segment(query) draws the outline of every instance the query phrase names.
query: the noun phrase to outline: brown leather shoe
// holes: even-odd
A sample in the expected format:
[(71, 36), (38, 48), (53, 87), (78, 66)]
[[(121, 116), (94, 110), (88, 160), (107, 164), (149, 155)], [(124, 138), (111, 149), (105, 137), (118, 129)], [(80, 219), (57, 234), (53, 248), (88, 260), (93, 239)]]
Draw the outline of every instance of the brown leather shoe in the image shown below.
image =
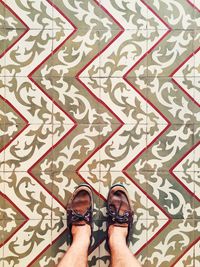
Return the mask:
[[(113, 225), (117, 227), (126, 227), (128, 228), (128, 232), (126, 240), (128, 245), (130, 240), (130, 235), (132, 231), (133, 221), (133, 212), (130, 199), (128, 195), (128, 193), (124, 186), (120, 184), (115, 184), (110, 188), (109, 193), (107, 199), (107, 212), (108, 216), (107, 225), (107, 229), (108, 231), (110, 225)], [(108, 246), (108, 241), (107, 244)]]
[(82, 226), (86, 224), (90, 225), (91, 229), (91, 236), (92, 238), (93, 222), (93, 198), (92, 191), (89, 185), (85, 184), (80, 184), (75, 190), (68, 202), (67, 209), (67, 225), (69, 230), (71, 242), (72, 242), (72, 235), (71, 233), (72, 225)]

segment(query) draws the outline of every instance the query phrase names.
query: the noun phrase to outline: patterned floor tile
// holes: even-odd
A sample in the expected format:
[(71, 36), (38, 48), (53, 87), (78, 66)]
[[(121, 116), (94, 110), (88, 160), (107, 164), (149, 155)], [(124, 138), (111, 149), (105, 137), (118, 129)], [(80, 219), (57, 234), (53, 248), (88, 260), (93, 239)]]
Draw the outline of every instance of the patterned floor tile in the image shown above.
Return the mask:
[(199, 96), (199, 91), (200, 93), (199, 87), (200, 81), (200, 77), (196, 77), (195, 75), (194, 82), (194, 97), (196, 101), (198, 104), (199, 105), (200, 105)]
[[(0, 172), (0, 196), (1, 202), (0, 200), (1, 205), (0, 212), (0, 220), (3, 220), (5, 216), (5, 212), (4, 214), (5, 208), (5, 197), (4, 199), (5, 193), (5, 186), (3, 182), (4, 174), (3, 172)], [(3, 229), (1, 229), (2, 231), (2, 235), (3, 233)]]
[(130, 248), (144, 266), (199, 266), (199, 227), (200, 207), (199, 190), (200, 186), (199, 145), (199, 128), (200, 122), (199, 104), (200, 72), (199, 68), (200, 8), (198, 0), (125, 0), (114, 1), (96, 0), (73, 1), (55, 0), (1, 0), (0, 5), (0, 201), (0, 266), (56, 266), (69, 245), (69, 235), (67, 231), (66, 210), (67, 202), (77, 185), (85, 182), (91, 185), (94, 195), (95, 209), (94, 213), (95, 225), (94, 236), (89, 258), (89, 266), (110, 266), (110, 257), (105, 248), (106, 228), (106, 199), (110, 186), (114, 183), (123, 183), (128, 189), (134, 208), (134, 227)]
[[(195, 198), (194, 191), (194, 173), (175, 172), (172, 176), (166, 172), (148, 172), (146, 173), (148, 181), (147, 191), (150, 196), (152, 196), (153, 200), (156, 204), (155, 208), (151, 210), (148, 215), (148, 219), (162, 220), (167, 218), (182, 219), (193, 219), (195, 212), (195, 207), (198, 207), (198, 199)], [(148, 210), (150, 210), (149, 203), (148, 199)]]
[(112, 106), (111, 114), (108, 114), (113, 117), (113, 119), (104, 117), (104, 124), (106, 123), (113, 124), (117, 123), (124, 124), (146, 124), (147, 120), (146, 116), (147, 110), (147, 102), (145, 98), (145, 94), (141, 96), (136, 89), (130, 84), (126, 82), (123, 78), (119, 78), (113, 77), (112, 78), (108, 77), (109, 78), (100, 78), (100, 85), (101, 87), (100, 92), (100, 96), (102, 100), (102, 104), (101, 109), (106, 107), (107, 109)]
[[(24, 128), (23, 132), (9, 144), (5, 151), (5, 161), (4, 163), (6, 171), (28, 171), (40, 157), (40, 151), (47, 152), (52, 146), (52, 125), (44, 125), (36, 124), (34, 125), (28, 125), (28, 127)], [(32, 160), (34, 156), (34, 162)]]
[[(149, 5), (149, 9), (151, 9), (152, 8), (155, 13), (158, 14), (161, 19), (172, 28), (175, 29), (182, 29), (186, 30), (193, 29), (195, 28), (196, 24), (194, 19), (197, 13), (197, 10), (193, 8), (193, 7), (189, 1), (186, 1), (178, 0), (175, 2), (171, 0), (170, 0), (166, 2), (164, 0), (158, 1), (158, 0), (154, 3), (153, 4), (150, 0), (144, 1)], [(155, 26), (159, 29), (158, 25)], [(185, 18), (183, 21), (183, 17)]]
[[(51, 244), (51, 220), (30, 220), (24, 224), (17, 233), (10, 238), (9, 241), (4, 244), (4, 256), (2, 260), (5, 266), (13, 266), (13, 264), (18, 264), (22, 263), (25, 265), (32, 265), (35, 259), (38, 255), (43, 249)], [(6, 224), (8, 230), (10, 222)], [(21, 246), (22, 243), (25, 246)]]
[[(28, 221), (24, 220), (19, 220), (13, 219), (15, 220), (9, 219), (10, 220), (4, 219), (2, 220), (1, 221), (1, 228), (3, 229), (3, 233), (1, 238), (2, 238), (1, 242), (1, 246), (3, 246), (1, 250), (5, 256), (4, 250), (5, 250), (6, 243), (7, 245), (15, 234), (16, 236), (20, 230), (24, 225)], [(3, 258), (3, 256), (1, 259), (2, 262)]]
[[(68, 77), (87, 77), (91, 76), (95, 77), (99, 77), (99, 72), (98, 67), (93, 69), (93, 66), (90, 66), (90, 63), (99, 52), (100, 41), (99, 40), (99, 32), (96, 30), (92, 30), (88, 31), (87, 29), (76, 30), (72, 36), (71, 34), (72, 32), (60, 30), (57, 35), (61, 34), (66, 37), (67, 36), (69, 37), (64, 43), (60, 49), (59, 49), (53, 54), (52, 59), (53, 65), (50, 66), (48, 65), (49, 70), (53, 70), (57, 75), (62, 75)], [(39, 71), (37, 71), (36, 74), (37, 75)], [(40, 71), (43, 71), (43, 67), (42, 69)]]
[[(199, 135), (200, 131), (199, 129), (199, 125), (198, 121), (195, 125), (194, 123), (194, 142), (195, 144), (199, 144)], [(197, 167), (194, 169), (198, 171), (200, 170), (200, 167), (198, 163), (197, 164)], [(198, 162), (198, 156), (195, 152), (195, 157), (197, 160)]]
[(198, 263), (196, 261), (195, 263), (194, 256), (194, 249), (193, 247), (189, 249), (179, 260), (174, 266), (182, 266), (187, 265), (185, 266), (192, 267), (197, 265), (194, 265)]
[[(89, 124), (78, 124), (74, 129), (74, 130), (66, 135), (61, 142), (57, 144), (53, 151), (53, 170), (56, 171), (99, 171), (99, 154), (97, 149), (100, 145), (99, 130), (99, 125)], [(54, 125), (54, 130), (60, 136), (59, 132), (65, 127), (62, 125)], [(94, 151), (98, 153), (95, 153), (96, 158), (92, 162), (87, 160), (90, 159), (94, 153)]]
[(198, 0), (194, 0), (192, 4), (194, 9), (195, 9), (195, 22), (197, 26), (196, 29), (198, 29), (198, 27), (200, 24), (200, 8), (199, 1)]
[(194, 245), (194, 266), (198, 266), (198, 265), (200, 262), (200, 255), (199, 257), (200, 253), (199, 254), (200, 250), (200, 241), (198, 236), (197, 239)]
[(147, 28), (147, 8), (145, 4), (141, 1), (135, 1), (137, 0), (132, 1), (128, 0), (125, 4), (122, 0), (118, 1), (111, 1), (109, 2), (105, 0), (99, 0), (100, 4), (114, 17), (112, 18), (117, 18), (117, 19), (116, 23), (110, 28), (115, 30), (119, 28), (118, 27), (117, 22), (121, 24), (125, 30), (133, 30), (138, 29), (142, 30)]
[(126, 124), (121, 126), (114, 136), (112, 135), (106, 143), (102, 147), (100, 151), (100, 155), (102, 170), (108, 170), (112, 172), (115, 171), (119, 171), (124, 170), (127, 166), (133, 159), (138, 154), (146, 148), (146, 137), (147, 137), (145, 132), (144, 125)]
[[(148, 247), (148, 266), (165, 266), (166, 264), (170, 264), (170, 266), (177, 264), (176, 266), (181, 266), (182, 256), (186, 253), (189, 248), (190, 244), (195, 240), (194, 233), (194, 224), (193, 220), (179, 220), (175, 219), (170, 222), (164, 229), (161, 234), (156, 236), (155, 238)], [(176, 239), (179, 242), (175, 242)]]
[[(53, 97), (55, 100), (54, 109), (56, 105), (72, 118), (70, 119), (73, 120), (73, 123), (82, 124), (97, 124), (101, 123), (102, 119), (105, 115), (103, 114), (107, 112), (106, 108), (100, 110), (100, 83), (98, 78), (82, 78), (78, 82), (76, 78), (68, 78), (59, 76), (55, 78), (53, 86), (54, 90), (53, 93)], [(54, 124), (64, 124), (66, 123), (61, 116), (59, 117), (54, 116)]]
[[(106, 10), (101, 7), (100, 5), (101, 1), (86, 1), (81, 4), (77, 2), (75, 2), (73, 6), (73, 4), (69, 2), (54, 0), (54, 5), (61, 10), (65, 14), (67, 14), (68, 20), (72, 21), (76, 28), (81, 29), (87, 29), (87, 31), (91, 29), (92, 28), (98, 30), (110, 29), (115, 22), (113, 21), (114, 19), (107, 14)], [(78, 8), (79, 12), (77, 14), (77, 10)]]
[[(1, 49), (0, 60), (2, 68), (3, 75), (8, 76), (9, 76), (13, 75), (14, 65), (12, 68), (10, 65), (11, 65), (11, 62), (9, 62), (9, 58), (8, 54), (10, 53), (11, 49), (13, 49), (24, 35), (26, 34), (27, 30), (28, 29), (11, 29), (7, 28), (1, 30), (1, 38), (2, 44)], [(13, 57), (13, 61), (17, 62), (16, 61), (16, 56), (14, 53)], [(9, 66), (10, 66), (10, 68), (9, 70)], [(14, 68), (17, 69), (17, 68), (18, 67)]]
[[(33, 177), (32, 175), (25, 172), (5, 172), (3, 179), (5, 194), (7, 197), (5, 203), (5, 208), (9, 210), (5, 212), (8, 216), (8, 211), (10, 212), (10, 216), (8, 218), (14, 219), (15, 218), (19, 220), (23, 218), (32, 219), (46, 219), (50, 220), (52, 216), (52, 182), (47, 182), (51, 176), (49, 174), (41, 173), (36, 176), (38, 177)], [(43, 184), (38, 178), (44, 178)], [(15, 203), (17, 203), (17, 207)]]
[(91, 252), (88, 258), (88, 266), (94, 267), (95, 266), (100, 266), (101, 262), (101, 260), (99, 254), (99, 247), (98, 247), (92, 252)]
[[(193, 125), (176, 124), (170, 126), (162, 135), (154, 141), (148, 149), (147, 155), (148, 159), (149, 171), (152, 165), (152, 171), (166, 171), (173, 170), (174, 167), (180, 159), (187, 154), (187, 153), (194, 144), (194, 136)], [(151, 131), (147, 136), (148, 141), (151, 136)], [(178, 170), (182, 170), (181, 168)]]
[(11, 49), (14, 44), (19, 40), (22, 35), (23, 35), (24, 31), (20, 29), (14, 29), (5, 28), (1, 29), (1, 41), (2, 43), (0, 53), (0, 57), (3, 57), (6, 52)]
[[(195, 175), (194, 179), (195, 177), (194, 188), (195, 195), (199, 200), (200, 186), (200, 174), (199, 172), (195, 172), (194, 177)], [(197, 219), (199, 219), (200, 215), (199, 216), (200, 208), (200, 203), (198, 203), (198, 204), (195, 208), (194, 218)]]
[[(182, 64), (184, 59), (188, 58), (193, 50), (195, 50), (196, 45), (198, 48), (198, 45), (193, 42), (194, 38), (194, 30), (186, 30), (188, 31), (180, 30), (169, 30), (167, 33), (162, 30), (152, 31), (152, 35), (157, 34), (161, 36), (160, 40), (148, 56), (147, 61), (148, 59), (148, 76), (172, 76), (177, 68)], [(148, 39), (148, 49), (150, 47), (149, 41)], [(181, 44), (185, 41), (184, 46)], [(173, 64), (169, 64), (169, 62), (173, 62)]]
[(0, 3), (0, 8), (1, 6), (0, 11), (0, 29), (3, 29), (4, 28), (5, 18), (5, 4), (4, 3)]
[[(52, 116), (53, 106), (53, 102), (40, 90), (27, 77), (5, 77), (6, 86), (5, 91), (5, 96), (7, 101), (6, 106), (7, 116), (12, 114), (12, 110), (20, 119), (22, 121), (16, 120), (11, 120), (8, 116), (6, 123), (12, 123), (21, 124), (25, 122), (31, 124), (53, 124)], [(15, 101), (14, 105), (11, 104)]]
[[(111, 42), (109, 43), (110, 45), (104, 50), (100, 44), (101, 51), (105, 51), (100, 55), (100, 77), (124, 77), (128, 74), (129, 77), (138, 75), (138, 69), (137, 64), (143, 59), (145, 54), (147, 50), (147, 30), (140, 30), (127, 30), (119, 32), (115, 31), (111, 31), (108, 33), (113, 37)], [(143, 63), (141, 69), (147, 68), (147, 62), (145, 59), (141, 62)], [(100, 35), (100, 41), (104, 37)], [(134, 70), (131, 72), (132, 68)]]
[[(13, 0), (5, 0), (6, 7), (5, 12), (6, 23), (5, 26), (9, 28), (24, 28), (25, 21), (27, 25), (28, 25), (30, 29), (52, 29), (53, 27), (53, 9), (52, 5), (53, 5), (52, 1), (49, 0), (45, 1), (40, 0), (38, 1), (33, 0), (21, 1), (20, 4), (17, 0), (11, 1)], [(16, 14), (18, 15), (17, 19), (13, 16), (16, 16)]]
[(3, 223), (3, 222), (0, 218), (0, 259), (3, 259), (3, 246), (4, 234)]
[[(38, 66), (42, 60), (51, 55), (53, 44), (54, 32), (50, 29), (45, 30), (41, 29), (27, 29), (25, 30), (19, 29), (20, 32), (20, 36), (17, 42), (13, 45), (12, 50), (8, 50), (5, 56), (5, 67), (4, 65), (5, 76), (11, 77), (16, 76), (25, 76), (29, 78)], [(9, 34), (12, 36), (16, 31), (16, 29), (9, 29)], [(34, 63), (30, 64), (31, 58), (35, 58)], [(44, 49), (47, 45), (48, 49)], [(27, 49), (24, 48), (27, 47)]]

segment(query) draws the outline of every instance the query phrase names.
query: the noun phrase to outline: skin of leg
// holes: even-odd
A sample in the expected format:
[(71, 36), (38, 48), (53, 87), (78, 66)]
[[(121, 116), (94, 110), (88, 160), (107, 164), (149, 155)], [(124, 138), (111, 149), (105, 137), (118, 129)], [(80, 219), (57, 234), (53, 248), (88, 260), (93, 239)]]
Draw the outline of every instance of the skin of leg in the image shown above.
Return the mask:
[(88, 249), (90, 242), (91, 229), (89, 225), (85, 225), (83, 226), (72, 226), (72, 231), (73, 241), (71, 245), (60, 262), (57, 267), (87, 267), (88, 255)]
[(114, 267), (141, 267), (141, 265), (129, 249), (126, 243), (126, 238), (128, 231), (126, 227), (118, 227), (111, 225), (109, 228), (108, 234), (109, 238), (109, 244), (111, 252), (111, 266)]

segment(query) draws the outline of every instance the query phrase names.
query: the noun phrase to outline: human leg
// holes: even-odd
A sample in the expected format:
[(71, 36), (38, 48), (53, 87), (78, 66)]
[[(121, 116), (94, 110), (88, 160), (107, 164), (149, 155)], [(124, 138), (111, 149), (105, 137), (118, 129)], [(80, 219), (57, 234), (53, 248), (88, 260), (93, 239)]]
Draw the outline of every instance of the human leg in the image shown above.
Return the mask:
[(126, 237), (128, 232), (126, 227), (109, 226), (109, 243), (111, 254), (111, 261), (112, 267), (141, 267), (141, 265), (130, 250), (129, 249), (126, 243)]
[(68, 203), (67, 210), (67, 218), (68, 230), (70, 231), (72, 238), (72, 243), (71, 245), (58, 265), (58, 267), (79, 267), (81, 266), (86, 267), (87, 265), (88, 250), (90, 243), (92, 226), (92, 222), (93, 202), (92, 192), (89, 186), (85, 185), (80, 185), (74, 192)]
[(81, 226), (72, 226), (72, 231), (73, 241), (71, 245), (58, 265), (58, 267), (69, 267), (67, 266), (74, 267), (79, 267), (81, 266), (86, 267), (87, 265), (88, 252), (88, 248), (90, 243), (90, 239), (91, 231), (90, 226), (86, 224), (87, 225)]
[(108, 241), (111, 254), (111, 261), (112, 267), (141, 267), (140, 263), (137, 260), (129, 249), (127, 243), (131, 231), (133, 220), (133, 213), (130, 200), (128, 193), (124, 187), (120, 185), (115, 185), (110, 189), (107, 200), (108, 222)]

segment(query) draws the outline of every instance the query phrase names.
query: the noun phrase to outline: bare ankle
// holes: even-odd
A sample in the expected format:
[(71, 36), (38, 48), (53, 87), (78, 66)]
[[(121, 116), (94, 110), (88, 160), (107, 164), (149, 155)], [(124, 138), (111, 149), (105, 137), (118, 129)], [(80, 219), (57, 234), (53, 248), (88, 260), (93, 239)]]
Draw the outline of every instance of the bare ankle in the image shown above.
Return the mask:
[(109, 245), (111, 248), (117, 246), (122, 245), (126, 245), (126, 239), (128, 232), (128, 231), (127, 227), (120, 227), (112, 225), (111, 225), (108, 230), (108, 235)]
[(81, 244), (81, 245), (84, 244), (88, 246), (89, 246), (90, 242), (91, 231), (91, 227), (87, 224), (82, 226), (77, 226), (73, 225), (72, 228), (72, 230), (73, 242), (77, 242)]

